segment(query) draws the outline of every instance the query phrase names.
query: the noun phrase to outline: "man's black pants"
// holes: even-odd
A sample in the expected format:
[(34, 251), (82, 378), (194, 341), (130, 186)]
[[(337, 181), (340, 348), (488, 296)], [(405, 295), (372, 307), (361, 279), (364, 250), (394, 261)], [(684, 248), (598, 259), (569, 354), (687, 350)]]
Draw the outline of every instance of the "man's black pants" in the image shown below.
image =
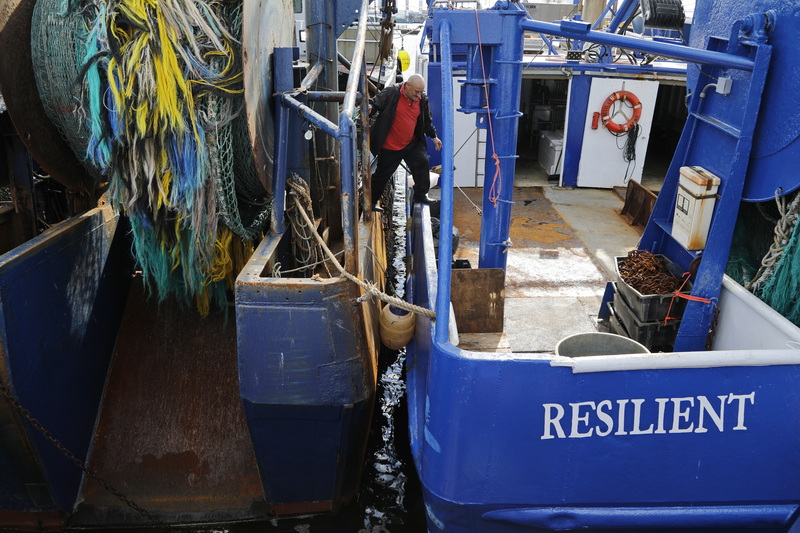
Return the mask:
[(378, 162), (376, 170), (372, 177), (372, 201), (373, 205), (380, 199), (387, 184), (399, 165), (401, 161), (405, 161), (414, 179), (414, 199), (420, 199), (430, 190), (429, 160), (426, 143), (415, 138), (406, 148), (397, 151), (384, 149), (380, 151), (377, 158)]

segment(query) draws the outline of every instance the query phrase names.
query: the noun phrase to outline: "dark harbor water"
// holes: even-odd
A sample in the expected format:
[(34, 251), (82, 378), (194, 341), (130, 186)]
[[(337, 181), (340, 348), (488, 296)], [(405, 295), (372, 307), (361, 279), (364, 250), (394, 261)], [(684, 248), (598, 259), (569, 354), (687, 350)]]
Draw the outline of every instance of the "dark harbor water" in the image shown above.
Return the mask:
[(309, 519), (293, 519), (230, 529), (231, 533), (252, 533), (279, 531), (304, 533), (339, 532), (368, 533), (409, 533), (426, 531), (422, 498), (409, 447), (407, 415), (403, 369), (405, 358), (405, 351), (396, 352), (384, 348), (381, 355), (380, 371), (375, 412), (369, 438), (361, 489), (357, 499), (335, 516)]

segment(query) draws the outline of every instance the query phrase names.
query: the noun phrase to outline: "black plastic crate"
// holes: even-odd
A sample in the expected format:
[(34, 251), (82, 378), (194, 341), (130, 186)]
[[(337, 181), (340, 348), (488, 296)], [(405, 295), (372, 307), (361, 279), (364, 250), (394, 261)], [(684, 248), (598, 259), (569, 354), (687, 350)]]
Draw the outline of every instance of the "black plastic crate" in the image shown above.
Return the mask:
[(609, 332), (612, 333), (630, 338), (630, 336), (620, 321), (618, 317), (614, 308), (613, 302), (606, 302), (609, 310), (609, 317), (607, 321), (608, 325)]
[[(622, 279), (619, 270), (619, 263), (627, 257), (616, 257), (615, 268), (617, 280), (616, 288), (640, 322), (647, 323), (662, 320), (667, 316), (668, 309), (673, 318), (681, 318), (686, 305), (687, 300), (676, 296), (673, 303), (673, 294), (653, 295), (643, 295)], [(676, 278), (681, 279), (681, 270), (679, 266), (662, 255), (655, 255), (655, 257), (662, 261)], [(682, 294), (690, 294), (692, 285), (690, 280), (685, 285)], [(672, 309), (669, 308), (672, 301)]]
[(609, 307), (616, 316), (619, 322), (624, 328), (629, 338), (635, 340), (649, 349), (657, 348), (660, 349), (671, 349), (674, 343), (680, 321), (677, 320), (671, 321), (665, 326), (662, 321), (648, 322), (644, 323), (638, 320), (634, 313), (623, 300), (608, 303)]

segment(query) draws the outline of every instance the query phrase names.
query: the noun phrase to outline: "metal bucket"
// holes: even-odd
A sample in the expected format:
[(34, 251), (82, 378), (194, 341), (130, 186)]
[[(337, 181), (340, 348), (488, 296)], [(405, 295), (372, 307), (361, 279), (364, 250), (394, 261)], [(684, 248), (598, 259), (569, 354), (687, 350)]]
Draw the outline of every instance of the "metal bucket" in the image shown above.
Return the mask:
[(571, 357), (595, 355), (610, 355), (640, 353), (651, 353), (646, 347), (638, 342), (627, 337), (610, 333), (594, 332), (571, 335), (560, 340), (555, 346), (555, 355)]

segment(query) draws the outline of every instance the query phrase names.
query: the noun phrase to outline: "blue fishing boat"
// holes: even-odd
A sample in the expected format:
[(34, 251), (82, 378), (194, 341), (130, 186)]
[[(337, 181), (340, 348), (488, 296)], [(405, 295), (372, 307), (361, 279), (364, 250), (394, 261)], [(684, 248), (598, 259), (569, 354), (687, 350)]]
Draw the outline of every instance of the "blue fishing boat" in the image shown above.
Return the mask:
[[(480, 242), (475, 244), (478, 268), (460, 263), (449, 238), (434, 243), (428, 206), (415, 206), (410, 236), (413, 267), (406, 291), (413, 303), (436, 311), (435, 319), (418, 315), (414, 340), (408, 347), (407, 378), (411, 449), (423, 489), (429, 531), (796, 531), (800, 513), (800, 497), (795, 450), (798, 437), (796, 384), (800, 367), (796, 288), (792, 200), (800, 182), (796, 178), (797, 113), (790, 102), (800, 68), (791, 46), (797, 36), (797, 9), (793, 2), (714, 0), (697, 4), (690, 27), (678, 27), (678, 38), (644, 30), (622, 35), (634, 22), (639, 1), (609, 2), (596, 19), (535, 20), (515, 2), (501, 2), (484, 11), (433, 5), (428, 23), (430, 94), (440, 97), (442, 156), (440, 234), (450, 235), (454, 218), (464, 219), (455, 181), (456, 110), (474, 114), (477, 128), (485, 133), (485, 169), (480, 198)], [(661, 296), (633, 289), (620, 267), (627, 255), (617, 252), (610, 267), (572, 285), (585, 290), (600, 275), (599, 308), (577, 314), (591, 317), (584, 331), (546, 342), (565, 310), (551, 302), (537, 315), (524, 315), (523, 303), (545, 295), (547, 265), (565, 261), (569, 249), (541, 246), (531, 254), (517, 248), (535, 219), (515, 220), (512, 210), (543, 202), (541, 197), (515, 186), (522, 76), (538, 66), (568, 77), (569, 88), (563, 146), (557, 166), (561, 189), (545, 190), (545, 198), (560, 199), (565, 217), (589, 214), (584, 241), (605, 229), (582, 188), (580, 169), (600, 175), (610, 158), (592, 151), (594, 143), (618, 139), (617, 153), (648, 111), (638, 97), (636, 82), (685, 74), (686, 122), (655, 201), (648, 206), (643, 195), (634, 207), (647, 226), (629, 248), (652, 255), (682, 283)], [(777, 235), (769, 260), (746, 272), (738, 226), (759, 211), (767, 217), (764, 253)], [(525, 32), (540, 34), (546, 59), (525, 59)], [(570, 239), (561, 220), (544, 218), (539, 223)], [(566, 261), (557, 273), (567, 287), (573, 265)], [(460, 78), (460, 100), (455, 101), (454, 78)], [(645, 20), (655, 3), (642, 1)], [(601, 87), (601, 99), (592, 100), (592, 87)], [(644, 315), (662, 305), (658, 318)], [(523, 348), (509, 346), (513, 335)]]
[[(291, 2), (168, 2), (13, 0), (0, 9), (3, 181), (13, 197), (3, 205), (0, 304), (0, 528), (59, 530), (68, 527), (100, 527), (232, 522), (272, 519), (277, 516), (336, 512), (354, 498), (359, 486), (376, 389), (379, 303), (387, 269), (384, 220), (357, 202), (363, 187), (369, 193), (367, 102), (369, 92), (365, 53), (368, 0), (309, 5), (303, 30), (309, 62), (299, 60)], [(341, 86), (336, 37), (355, 20), (358, 24), (345, 86)]]

